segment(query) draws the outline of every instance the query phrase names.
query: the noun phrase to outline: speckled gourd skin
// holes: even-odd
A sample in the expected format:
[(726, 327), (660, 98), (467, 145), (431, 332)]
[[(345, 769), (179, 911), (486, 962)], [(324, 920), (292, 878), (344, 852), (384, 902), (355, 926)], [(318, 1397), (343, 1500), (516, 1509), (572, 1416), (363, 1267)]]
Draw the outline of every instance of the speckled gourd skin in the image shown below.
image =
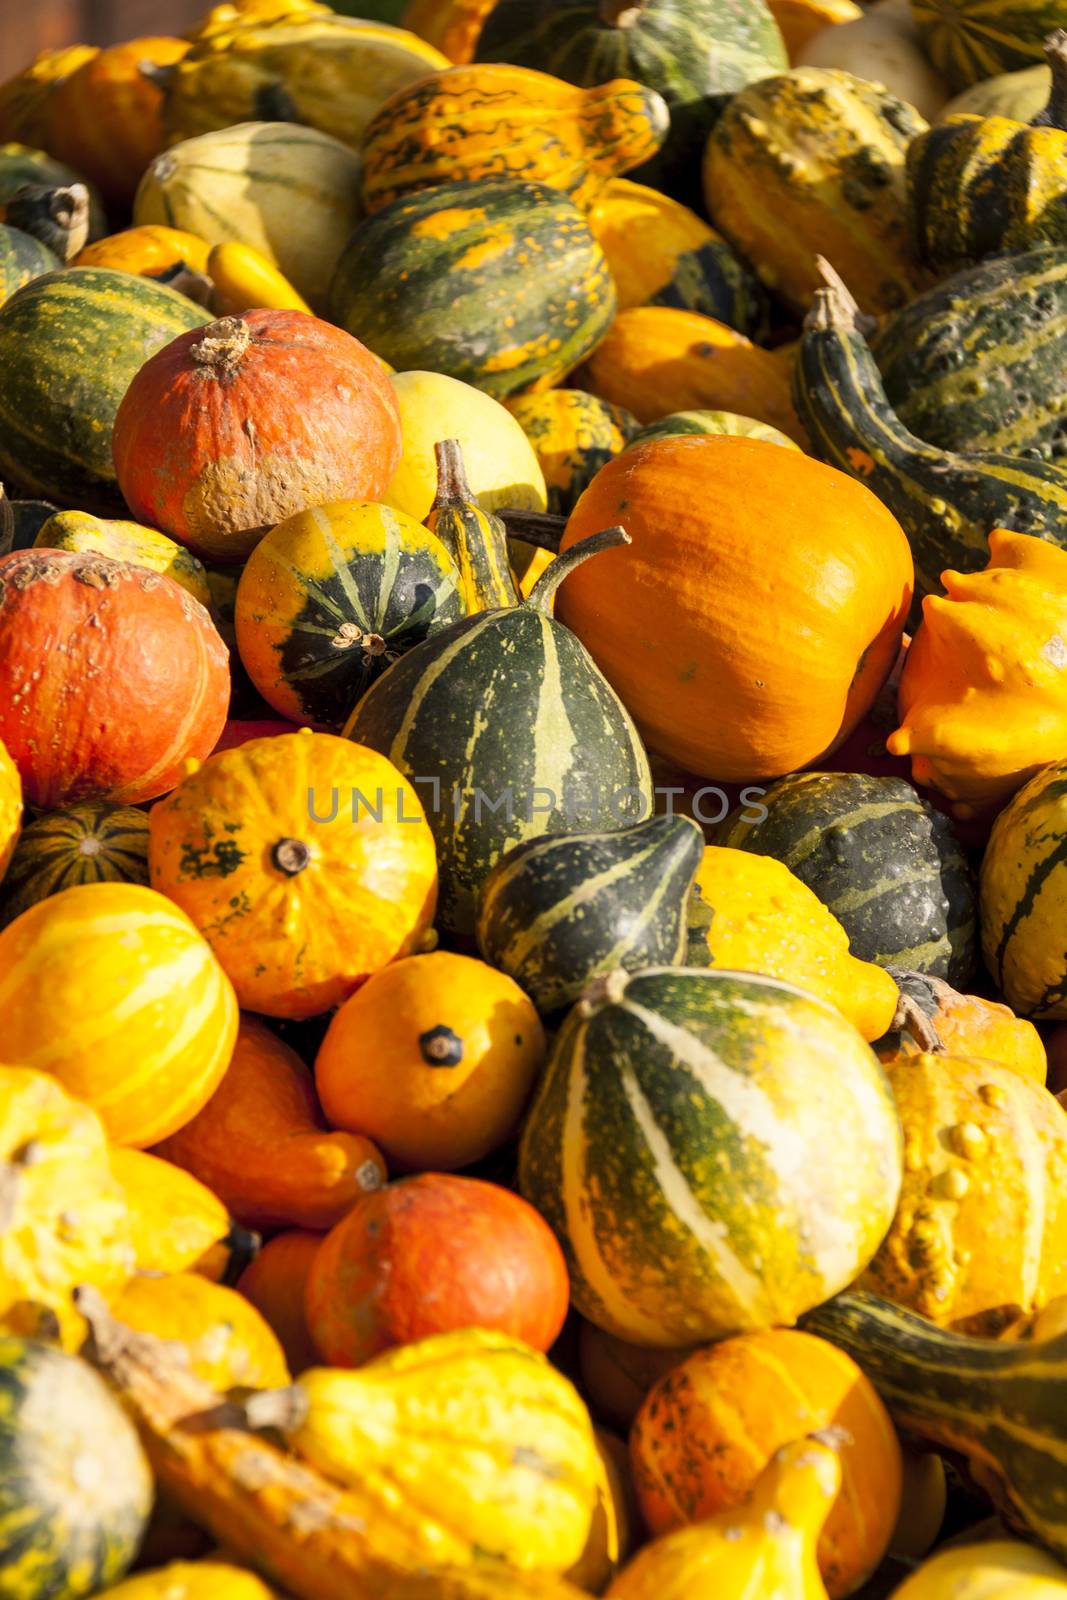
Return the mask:
[(709, 138), (704, 167), (705, 198), (710, 216), (753, 267), (766, 286), (796, 312), (806, 312), (819, 281), (815, 256), (824, 255), (845, 279), (864, 311), (879, 313), (902, 305), (923, 286), (923, 275), (912, 255), (907, 219), (904, 164), (908, 143), (927, 128), (918, 112), (880, 87), (835, 69), (800, 67), (749, 86), (734, 97)]
[(582, 491), (606, 462), (621, 452), (636, 432), (638, 423), (628, 410), (581, 390), (555, 388), (515, 397), (507, 402), (508, 409), (520, 424), (534, 450), (545, 477), (548, 511), (555, 514), (569, 515)]
[(47, 273), (59, 270), (61, 264), (58, 258), (46, 244), (21, 230), (0, 223), (0, 306), (28, 282)]

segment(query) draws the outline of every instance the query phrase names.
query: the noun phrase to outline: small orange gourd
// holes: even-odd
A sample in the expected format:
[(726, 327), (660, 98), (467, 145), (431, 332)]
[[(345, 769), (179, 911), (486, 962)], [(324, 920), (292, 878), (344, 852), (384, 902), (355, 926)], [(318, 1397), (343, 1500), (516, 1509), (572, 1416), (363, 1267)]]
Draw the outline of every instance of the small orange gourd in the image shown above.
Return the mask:
[[(881, 1060), (888, 1064), (902, 1056), (915, 1055), (935, 1045), (949, 1054), (991, 1060), (1043, 1086), (1049, 1066), (1041, 1037), (1033, 1023), (1016, 1016), (1007, 1005), (977, 996), (959, 993), (943, 980), (924, 973), (894, 973), (909, 1012), (898, 1015), (899, 1026), (874, 1045)], [(927, 1028), (932, 1028), (936, 1041), (927, 1038)]]
[(312, 1264), (323, 1239), (322, 1234), (300, 1229), (290, 1229), (277, 1234), (264, 1245), (253, 1262), (245, 1269), (236, 1285), (239, 1292), (257, 1309), (280, 1343), (290, 1371), (295, 1375), (317, 1362), (319, 1357), (310, 1336), (304, 1311), (305, 1288)]

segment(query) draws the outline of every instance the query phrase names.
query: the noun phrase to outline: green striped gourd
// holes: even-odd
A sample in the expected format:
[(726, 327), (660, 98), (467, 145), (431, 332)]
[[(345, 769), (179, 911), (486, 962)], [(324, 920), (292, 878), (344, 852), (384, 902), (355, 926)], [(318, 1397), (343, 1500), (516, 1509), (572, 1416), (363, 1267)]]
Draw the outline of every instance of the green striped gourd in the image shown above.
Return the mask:
[(945, 450), (1042, 456), (1054, 460), (1067, 450), (1067, 248), (1044, 247), (1020, 254), (995, 258), (947, 279), (883, 321), (871, 338), (871, 348), (882, 374), (888, 400), (904, 426), (926, 442)]
[(58, 270), (61, 264), (58, 258), (47, 245), (18, 228), (0, 224), (0, 306), (28, 282), (47, 273)]
[(0, 1593), (8, 1600), (73, 1600), (108, 1587), (122, 1577), (137, 1552), (152, 1503), (152, 1476), (133, 1424), (108, 1386), (84, 1361), (44, 1343), (11, 1336), (0, 1339)]
[(1067, 1435), (1067, 1334), (1034, 1343), (971, 1337), (943, 1329), (876, 1296), (860, 1293), (841, 1295), (804, 1317), (803, 1327), (849, 1353), (874, 1384), (898, 1426), (932, 1445), (967, 1457), (977, 1482), (991, 1494), (1005, 1519), (1061, 1555), (1067, 1555), (1067, 1503), (1064, 1492), (1063, 1440)]
[(435, 443), (435, 456), (438, 472), (436, 497), (426, 524), (446, 548), (456, 564), (465, 613), (472, 615), (480, 611), (517, 605), (522, 600), (509, 564), (507, 537), (504, 523), (492, 513), (482, 510), (468, 485), (459, 441), (450, 439)]
[(985, 79), (1041, 61), (1043, 40), (1064, 21), (1061, 0), (911, 0), (911, 9), (925, 53), (953, 90), (959, 91)]
[(136, 371), (146, 359), (180, 334), (207, 323), (208, 315), (184, 296), (154, 280), (104, 268), (74, 268), (35, 279), (0, 309), (0, 369), (5, 375), (0, 397), (0, 478), (34, 496), (106, 515), (122, 509), (112, 460), (111, 431), (117, 408)]
[(889, 405), (874, 359), (860, 328), (860, 316), (854, 301), (824, 262), (823, 271), (829, 286), (819, 290), (806, 323), (794, 379), (794, 398), (815, 456), (860, 480), (897, 516), (909, 539), (915, 564), (917, 597), (939, 591), (942, 570), (974, 572), (988, 561), (987, 535), (996, 527), (1018, 530), (1062, 544), (1067, 543), (1067, 472), (1041, 460), (983, 453), (964, 455), (939, 450), (908, 432)]
[(550, 835), (517, 847), (503, 856), (486, 879), (479, 898), (477, 934), (483, 959), (512, 976), (529, 994), (540, 1012), (551, 1012), (578, 999), (591, 979), (621, 967), (632, 973), (648, 966), (681, 964), (687, 951), (687, 900), (703, 856), (704, 840), (699, 826), (686, 816), (655, 816), (628, 829), (563, 836)]
[(980, 880), (982, 941), (986, 964), (1011, 1007), (1022, 1016), (1067, 1019), (1067, 955), (1063, 933), (1067, 911), (1067, 764), (1066, 760), (1043, 768), (1018, 792), (996, 818), (983, 860)]
[(0, 926), (5, 926), (35, 903), (76, 885), (101, 882), (148, 883), (148, 813), (135, 807), (115, 806), (99, 801), (86, 801), (36, 818), (24, 826), (0, 888)]
[(1047, 104), (1029, 124), (1004, 117), (958, 116), (942, 120), (911, 142), (907, 157), (908, 196), (914, 234), (922, 260), (942, 273), (973, 263), (991, 254), (1023, 250), (1045, 243), (1067, 245), (1067, 30), (1060, 29), (1050, 36), (1045, 48), (1051, 71), (1051, 93)]
[(923, 800), (907, 780), (861, 774), (805, 772), (778, 780), (761, 798), (762, 817), (743, 807), (724, 821), (715, 843), (776, 858), (812, 889), (847, 931), (852, 956), (887, 967), (935, 974), (960, 987), (971, 979), (975, 963), (976, 899), (973, 875), (948, 819)]
[(582, 540), (548, 566), (524, 603), (466, 618), (423, 642), (394, 664), (363, 698), (344, 727), (345, 736), (380, 751), (417, 785), (437, 844), (440, 885), (437, 923), (449, 932), (473, 934), (477, 892), (488, 873), (508, 848), (545, 834), (584, 831), (592, 825), (621, 828), (651, 811), (652, 785), (646, 754), (628, 712), (574, 634), (547, 614), (558, 585), (579, 562), (629, 538), (620, 528)]
[[(520, 1151), (520, 1188), (558, 1234), (568, 1259), (574, 1304), (589, 1321), (634, 1344), (676, 1348), (793, 1320), (853, 1281), (874, 1253), (893, 1217), (901, 1180), (901, 1130), (889, 1084), (867, 1045), (835, 1009), (783, 981), (724, 970), (660, 968), (597, 979), (566, 1019), (524, 1130)], [(849, 1131), (846, 1138), (827, 1137), (832, 1128)]]
[(684, 193), (686, 200), (697, 200), (699, 158), (706, 136), (729, 96), (751, 82), (783, 69), (788, 64), (784, 43), (769, 9), (759, 0), (498, 0), (486, 19), (476, 47), (477, 61), (505, 61), (538, 69), (585, 87), (619, 78), (634, 79), (661, 93), (671, 109), (671, 130), (661, 155), (639, 172), (662, 179), (669, 191)]
[(801, 448), (791, 439), (770, 425), (742, 415), (723, 411), (695, 409), (671, 413), (640, 429), (630, 440), (631, 444), (643, 443), (651, 439), (691, 434), (702, 435), (727, 435), (757, 438), (797, 451)]
[(501, 179), (446, 183), (390, 202), (358, 225), (343, 251), (329, 292), (330, 316), (398, 370), (432, 370), (465, 381), (500, 399), (538, 383), (551, 384), (577, 365), (604, 336), (615, 314), (616, 294), (605, 256), (579, 209), (560, 192), (542, 183)]
[(548, 513), (567, 516), (598, 470), (623, 449), (638, 427), (635, 417), (623, 408), (581, 390), (556, 388), (519, 395), (508, 400), (507, 409), (519, 422), (534, 451), (545, 478)]

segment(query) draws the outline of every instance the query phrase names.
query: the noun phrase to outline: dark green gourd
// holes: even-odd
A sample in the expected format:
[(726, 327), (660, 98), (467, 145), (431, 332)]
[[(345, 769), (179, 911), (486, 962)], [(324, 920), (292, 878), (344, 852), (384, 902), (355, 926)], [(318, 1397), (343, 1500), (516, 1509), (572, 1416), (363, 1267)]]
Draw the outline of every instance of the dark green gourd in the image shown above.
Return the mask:
[(885, 966), (935, 974), (960, 988), (973, 976), (976, 942), (976, 895), (973, 875), (947, 817), (933, 809), (905, 779), (845, 773), (803, 773), (780, 779), (761, 797), (762, 819), (746, 820), (748, 807), (736, 812), (723, 823), (715, 843), (779, 859), (814, 892), (845, 928), (853, 956)]
[(645, 752), (629, 714), (575, 635), (548, 614), (552, 596), (573, 567), (604, 549), (629, 540), (618, 527), (581, 541), (550, 565), (524, 603), (469, 616), (421, 643), (387, 670), (355, 708), (344, 730), (345, 736), (383, 752), (417, 786), (435, 836), (440, 876), (439, 925), (451, 933), (473, 934), (477, 893), (491, 868), (512, 846), (546, 834), (626, 827), (652, 812), (652, 781)]
[(548, 836), (514, 848), (498, 862), (484, 883), (479, 902), (477, 937), (482, 957), (517, 980), (542, 1012), (551, 1012), (579, 998), (590, 979), (621, 967), (628, 971), (681, 963), (687, 948), (686, 914), (689, 891), (704, 854), (702, 830), (686, 816), (657, 816), (620, 831)]
[(860, 326), (864, 323), (853, 299), (827, 263), (821, 263), (826, 287), (819, 290), (806, 322), (794, 378), (794, 398), (816, 456), (865, 483), (897, 517), (909, 538), (915, 563), (917, 596), (939, 591), (942, 570), (969, 572), (983, 568), (988, 560), (987, 534), (997, 527), (1023, 532), (1067, 546), (1067, 472), (1041, 460), (986, 453), (963, 455), (940, 450), (910, 433), (891, 409), (877, 367)]
[(58, 258), (46, 244), (18, 228), (0, 224), (0, 305), (6, 301), (28, 282), (49, 272), (58, 270), (61, 264)]

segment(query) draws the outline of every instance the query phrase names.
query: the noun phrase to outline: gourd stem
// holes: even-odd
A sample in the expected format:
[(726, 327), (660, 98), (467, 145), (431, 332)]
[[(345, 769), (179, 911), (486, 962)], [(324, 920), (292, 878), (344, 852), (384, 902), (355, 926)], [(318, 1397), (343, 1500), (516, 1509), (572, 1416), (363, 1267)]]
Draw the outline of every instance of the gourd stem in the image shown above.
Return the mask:
[(271, 851), (271, 861), (274, 867), (289, 877), (295, 877), (308, 866), (311, 856), (310, 848), (304, 841), (289, 837), (276, 841)]
[(933, 1023), (914, 999), (902, 990), (898, 994), (897, 1007), (888, 1032), (893, 1033), (907, 1032), (923, 1053), (943, 1053), (945, 1048), (941, 1037)]
[(309, 1404), (306, 1392), (295, 1384), (275, 1390), (261, 1391), (247, 1397), (240, 1404), (240, 1409), (245, 1425), (254, 1430), (276, 1429), (284, 1434), (294, 1433), (307, 1421)]
[(462, 501), (471, 502), (473, 498), (466, 475), (461, 448), (458, 439), (447, 439), (436, 442), (434, 449), (437, 468), (436, 494), (433, 509), (439, 510), (449, 502)]
[(0, 555), (5, 555), (11, 551), (15, 533), (15, 517), (11, 503), (2, 484), (0, 484)]
[(5, 222), (44, 243), (63, 263), (69, 263), (87, 243), (90, 218), (89, 191), (83, 183), (74, 183), (69, 185), (55, 186), (31, 184), (23, 186), (10, 196), (5, 206)]
[(620, 524), (581, 539), (554, 560), (537, 581), (523, 605), (548, 615), (552, 599), (563, 580), (580, 565), (590, 558), (609, 549), (632, 543), (631, 537)]
[(863, 315), (844, 281), (832, 266), (824, 257), (818, 256), (815, 261), (824, 286), (816, 291), (812, 307), (804, 321), (805, 330), (825, 331), (830, 330), (858, 332), (864, 334), (872, 332), (877, 320)]
[(547, 550), (554, 554), (558, 552), (567, 519), (561, 515), (530, 511), (518, 508), (504, 508), (496, 513), (505, 526), (509, 538), (516, 538), (536, 547)]
[(600, 0), (597, 9), (598, 20), (605, 26), (625, 29), (634, 26), (639, 20), (648, 0)]
[(235, 1285), (244, 1271), (255, 1259), (259, 1252), (262, 1242), (260, 1234), (233, 1223), (222, 1242), (228, 1253), (226, 1265), (221, 1281), (226, 1286), (231, 1287)]
[(1035, 127), (1045, 126), (1067, 131), (1067, 29), (1060, 28), (1051, 33), (1044, 41), (1044, 54), (1051, 71), (1051, 84), (1049, 100), (1044, 108), (1033, 120), (1031, 125)]
[(166, 91), (176, 75), (176, 67), (174, 63), (163, 65), (146, 59), (138, 62), (136, 70), (141, 77), (162, 91)]
[(223, 378), (232, 377), (238, 369), (251, 341), (251, 329), (241, 317), (227, 316), (207, 325), (191, 348), (190, 355), (196, 365), (215, 376)]

